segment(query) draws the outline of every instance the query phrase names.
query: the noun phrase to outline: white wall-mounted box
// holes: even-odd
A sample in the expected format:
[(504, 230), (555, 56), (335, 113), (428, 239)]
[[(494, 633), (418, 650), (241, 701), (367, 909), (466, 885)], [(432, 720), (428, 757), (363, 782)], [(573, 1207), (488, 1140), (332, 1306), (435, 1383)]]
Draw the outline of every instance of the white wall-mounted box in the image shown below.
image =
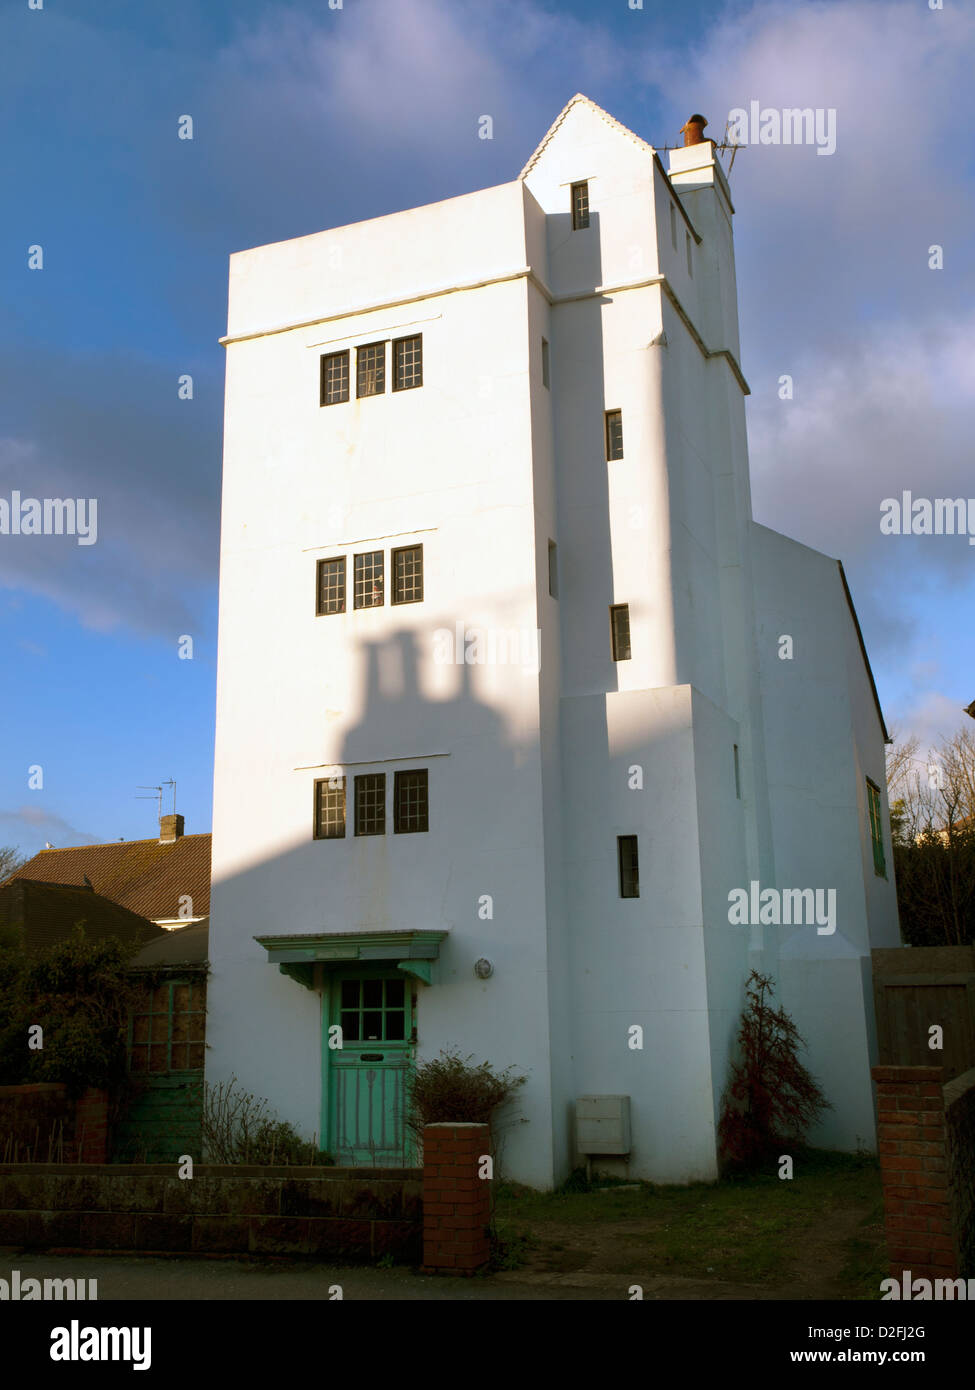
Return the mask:
[(626, 1095), (585, 1095), (577, 1098), (576, 1107), (577, 1146), (579, 1153), (587, 1155), (621, 1155), (629, 1153), (631, 1149), (630, 1108), (630, 1097)]

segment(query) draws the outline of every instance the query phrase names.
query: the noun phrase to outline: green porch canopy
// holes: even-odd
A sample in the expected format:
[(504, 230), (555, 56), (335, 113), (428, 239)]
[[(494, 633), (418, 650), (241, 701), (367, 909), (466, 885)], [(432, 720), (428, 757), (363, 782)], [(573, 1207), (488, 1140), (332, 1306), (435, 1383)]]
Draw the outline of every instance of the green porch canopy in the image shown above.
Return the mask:
[(260, 936), (253, 938), (267, 951), (269, 963), (276, 964), (281, 972), (309, 989), (314, 989), (314, 967), (336, 968), (358, 962), (371, 963), (390, 962), (398, 969), (427, 983), (431, 984), (431, 963), (439, 957), (440, 944), (449, 933), (445, 930), (396, 930), (384, 932), (318, 933), (295, 935)]

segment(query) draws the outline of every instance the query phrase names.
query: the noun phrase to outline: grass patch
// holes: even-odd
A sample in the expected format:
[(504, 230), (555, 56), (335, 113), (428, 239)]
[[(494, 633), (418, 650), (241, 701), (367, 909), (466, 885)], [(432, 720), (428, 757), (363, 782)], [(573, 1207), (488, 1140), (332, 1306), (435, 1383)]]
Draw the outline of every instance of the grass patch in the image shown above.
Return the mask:
[[(875, 1156), (794, 1149), (794, 1178), (780, 1180), (776, 1164), (761, 1172), (732, 1174), (717, 1182), (672, 1187), (640, 1182), (638, 1190), (625, 1190), (633, 1180), (596, 1178), (591, 1187), (580, 1169), (557, 1192), (543, 1193), (507, 1184), (496, 1193), (496, 1218), (503, 1223), (532, 1233), (535, 1249), (547, 1254), (570, 1242), (587, 1251), (585, 1267), (615, 1273), (652, 1270), (689, 1278), (759, 1284), (788, 1283), (802, 1269), (816, 1277), (821, 1259), (811, 1245), (829, 1223), (839, 1228), (833, 1257), (836, 1297), (877, 1298), (886, 1267), (880, 1171)], [(519, 1247), (522, 1262), (528, 1258), (531, 1245)]]

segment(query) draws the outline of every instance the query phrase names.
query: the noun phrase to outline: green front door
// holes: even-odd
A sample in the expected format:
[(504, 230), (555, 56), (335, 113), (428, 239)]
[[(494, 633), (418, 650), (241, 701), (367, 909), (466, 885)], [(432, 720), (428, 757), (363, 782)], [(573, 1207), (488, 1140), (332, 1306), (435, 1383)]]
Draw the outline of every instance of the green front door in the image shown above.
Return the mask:
[[(413, 1007), (411, 981), (402, 973), (385, 970), (360, 969), (331, 975), (327, 988), (327, 1021), (325, 1044), (327, 1147), (339, 1165), (408, 1166), (412, 1161), (412, 1142), (406, 1124), (408, 1078), (413, 1056)], [(340, 1026), (342, 1047), (330, 1047), (328, 1040), (335, 1025)]]

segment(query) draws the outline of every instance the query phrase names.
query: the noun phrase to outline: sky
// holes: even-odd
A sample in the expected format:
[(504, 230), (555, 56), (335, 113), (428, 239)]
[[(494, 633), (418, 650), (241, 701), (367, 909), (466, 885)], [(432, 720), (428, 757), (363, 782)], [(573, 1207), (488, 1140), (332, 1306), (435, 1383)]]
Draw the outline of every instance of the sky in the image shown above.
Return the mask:
[[(962, 535), (883, 535), (880, 506), (887, 497), (974, 498), (975, 266), (975, 10), (955, 0), (825, 0), (666, 4), (648, 0), (190, 0), (0, 0), (0, 189), (0, 496), (97, 499), (97, 537), (0, 534), (0, 843), (24, 850), (156, 835), (155, 787), (173, 778), (187, 833), (210, 830), (215, 692), (223, 374), (228, 262), (231, 252), (456, 196), (514, 179), (567, 100), (581, 90), (654, 146), (674, 145), (689, 114), (701, 111), (719, 140), (732, 109), (803, 107), (835, 112), (836, 149), (749, 143), (731, 171), (754, 517), (844, 562), (888, 725), (931, 745), (968, 722), (960, 710), (975, 698), (975, 550)], [(492, 115), (493, 139), (477, 138), (482, 115)], [(178, 138), (182, 117), (192, 117), (192, 139)]]

